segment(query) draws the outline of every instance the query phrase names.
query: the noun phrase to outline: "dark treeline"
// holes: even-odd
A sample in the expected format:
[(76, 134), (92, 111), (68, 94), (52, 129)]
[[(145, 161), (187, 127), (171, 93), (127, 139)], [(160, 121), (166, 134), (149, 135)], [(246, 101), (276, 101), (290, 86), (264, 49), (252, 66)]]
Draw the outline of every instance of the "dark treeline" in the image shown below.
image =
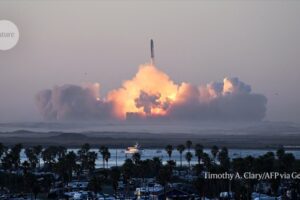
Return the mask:
[[(250, 199), (251, 194), (262, 181), (255, 179), (243, 179), (245, 178), (231, 180), (225, 179), (218, 180), (205, 178), (205, 173), (209, 172), (218, 174), (225, 173), (238, 173), (242, 174), (246, 172), (260, 173), (269, 172), (276, 172), (285, 173), (300, 172), (300, 161), (295, 159), (294, 155), (290, 153), (286, 153), (283, 148), (278, 149), (276, 153), (270, 152), (256, 158), (251, 156), (229, 159), (228, 148), (224, 147), (220, 148), (216, 146), (211, 147), (210, 154), (204, 152), (204, 147), (200, 144), (193, 145), (192, 141), (186, 141), (185, 143), (174, 147), (171, 145), (166, 145), (165, 150), (170, 158), (165, 164), (159, 157), (143, 160), (141, 154), (136, 153), (126, 160), (122, 166), (108, 168), (108, 164), (111, 154), (108, 147), (99, 145), (98, 152), (92, 151), (90, 144), (83, 144), (77, 152), (69, 151), (64, 147), (60, 146), (51, 146), (44, 148), (41, 146), (36, 146), (25, 148), (25, 152), (27, 159), (21, 162), (20, 155), (23, 148), (22, 144), (17, 144), (9, 148), (0, 143), (0, 186), (1, 190), (6, 190), (12, 193), (30, 193), (35, 197), (39, 194), (48, 194), (50, 189), (54, 187), (56, 183), (60, 183), (62, 187), (73, 180), (87, 179), (89, 183), (88, 186), (89, 190), (96, 193), (102, 191), (104, 186), (109, 186), (114, 193), (118, 193), (118, 184), (121, 179), (125, 185), (125, 193), (129, 193), (131, 189), (131, 180), (135, 178), (139, 178), (143, 180), (147, 178), (153, 178), (166, 189), (170, 183), (181, 182), (189, 185), (190, 189), (200, 196), (211, 197), (218, 197), (220, 192), (231, 191), (235, 192), (235, 199)], [(284, 196), (286, 191), (281, 190), (282, 188), (291, 189), (295, 194), (299, 193), (300, 184), (300, 180), (285, 180), (278, 178), (263, 181), (271, 186), (266, 193), (275, 196)], [(172, 159), (172, 153), (177, 150), (180, 154), (180, 162), (178, 163)], [(102, 159), (102, 166), (99, 170), (95, 168), (95, 163), (99, 155)], [(198, 163), (192, 166), (190, 163), (193, 157), (197, 157)], [(188, 166), (182, 166), (182, 160), (184, 159), (188, 162)]]

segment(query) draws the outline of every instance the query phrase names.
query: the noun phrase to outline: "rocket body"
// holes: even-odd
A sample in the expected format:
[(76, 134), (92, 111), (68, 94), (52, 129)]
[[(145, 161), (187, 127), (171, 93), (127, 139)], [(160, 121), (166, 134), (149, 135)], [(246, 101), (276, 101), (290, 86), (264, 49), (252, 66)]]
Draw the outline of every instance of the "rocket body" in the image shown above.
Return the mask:
[(152, 39), (151, 39), (150, 43), (151, 53), (151, 59), (154, 59), (154, 43)]
[(154, 65), (154, 43), (152, 39), (151, 38), (150, 43), (151, 57), (151, 64)]

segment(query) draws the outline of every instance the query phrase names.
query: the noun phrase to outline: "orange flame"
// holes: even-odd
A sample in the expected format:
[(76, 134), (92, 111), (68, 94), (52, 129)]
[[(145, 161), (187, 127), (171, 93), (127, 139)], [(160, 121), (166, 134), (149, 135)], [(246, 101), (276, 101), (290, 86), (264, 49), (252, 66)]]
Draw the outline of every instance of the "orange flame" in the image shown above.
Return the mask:
[[(177, 94), (178, 90), (178, 86), (164, 73), (152, 65), (145, 64), (140, 66), (139, 70), (133, 79), (124, 82), (121, 88), (112, 91), (108, 93), (107, 100), (113, 103), (114, 113), (118, 118), (122, 119), (126, 118), (127, 113), (135, 113), (142, 116), (146, 116), (147, 114), (156, 115), (166, 115), (166, 106), (176, 99)], [(141, 91), (149, 95), (156, 95), (156, 105), (150, 106), (150, 112), (146, 114), (144, 107), (138, 107), (136, 102), (139, 98), (141, 94)]]

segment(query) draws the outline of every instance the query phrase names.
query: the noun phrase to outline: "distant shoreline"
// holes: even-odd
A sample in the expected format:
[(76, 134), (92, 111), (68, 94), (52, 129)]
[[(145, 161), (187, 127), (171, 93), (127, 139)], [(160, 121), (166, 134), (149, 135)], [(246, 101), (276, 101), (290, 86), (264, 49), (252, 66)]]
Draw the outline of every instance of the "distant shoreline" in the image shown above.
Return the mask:
[(165, 133), (161, 134), (157, 133), (127, 132), (111, 132), (107, 131), (101, 132), (102, 131), (76, 133), (72, 132), (40, 132), (36, 131), (18, 130), (20, 131), (4, 132), (0, 132), (0, 142), (7, 146), (11, 146), (17, 143), (21, 143), (25, 146), (44, 145), (42, 146), (59, 145), (71, 148), (76, 148), (85, 143), (89, 143), (93, 147), (98, 147), (101, 145), (105, 145), (111, 148), (125, 148), (132, 145), (137, 142), (142, 145), (143, 148), (163, 148), (168, 144), (172, 144), (174, 147), (179, 144), (184, 144), (186, 140), (191, 140), (194, 144), (198, 143), (202, 144), (205, 148), (209, 148), (214, 145), (223, 146), (232, 149), (276, 149), (285, 145), (289, 149), (299, 149), (300, 145), (300, 134), (295, 133), (279, 134), (262, 134), (258, 133), (248, 134), (230, 134), (212, 133), (204, 134), (182, 133)]

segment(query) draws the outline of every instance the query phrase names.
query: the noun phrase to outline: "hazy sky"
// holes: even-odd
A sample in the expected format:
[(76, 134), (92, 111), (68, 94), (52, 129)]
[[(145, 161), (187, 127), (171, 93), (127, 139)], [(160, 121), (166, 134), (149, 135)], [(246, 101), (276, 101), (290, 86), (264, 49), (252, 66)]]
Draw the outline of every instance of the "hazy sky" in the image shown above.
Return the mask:
[(149, 61), (149, 39), (153, 37), (155, 44), (156, 63), (159, 68), (167, 73), (177, 83), (184, 81), (199, 85), (213, 81), (221, 81), (225, 76), (238, 77), (243, 81), (251, 85), (254, 92), (264, 94), (268, 99), (267, 120), (275, 120), (300, 122), (300, 2), (294, 1), (160, 1), (44, 1), (14, 1), (9, 0), (0, 2), (0, 19), (12, 20), (18, 27), (20, 32), (20, 41), (14, 49), (7, 51), (0, 51), (0, 122), (15, 121), (31, 121), (42, 120), (36, 109), (34, 98), (38, 91), (67, 83), (78, 84), (85, 82), (100, 82), (102, 97), (111, 89), (120, 87), (123, 80), (130, 79), (136, 72), (139, 65)]

